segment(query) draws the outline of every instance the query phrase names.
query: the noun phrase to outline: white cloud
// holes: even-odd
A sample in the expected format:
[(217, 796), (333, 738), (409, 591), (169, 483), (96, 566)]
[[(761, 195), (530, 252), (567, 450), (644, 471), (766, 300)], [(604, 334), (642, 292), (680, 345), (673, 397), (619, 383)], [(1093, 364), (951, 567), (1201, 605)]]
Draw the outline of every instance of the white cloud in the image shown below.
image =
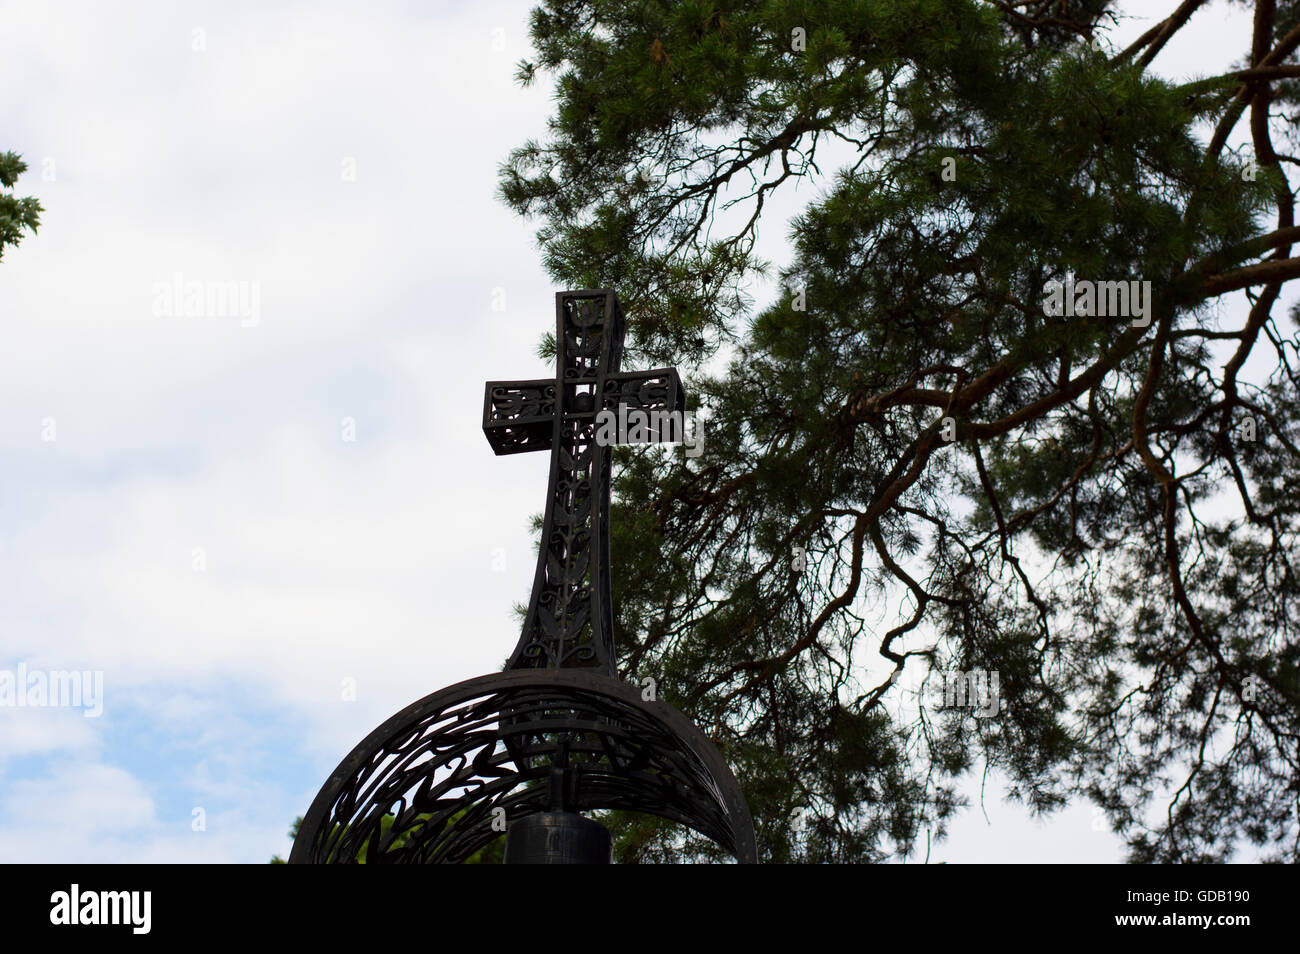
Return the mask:
[(0, 778), (7, 758), (35, 754), (50, 755), (57, 753), (94, 751), (98, 744), (94, 719), (87, 718), (80, 708), (0, 708), (0, 725), (4, 726), (0, 734)]

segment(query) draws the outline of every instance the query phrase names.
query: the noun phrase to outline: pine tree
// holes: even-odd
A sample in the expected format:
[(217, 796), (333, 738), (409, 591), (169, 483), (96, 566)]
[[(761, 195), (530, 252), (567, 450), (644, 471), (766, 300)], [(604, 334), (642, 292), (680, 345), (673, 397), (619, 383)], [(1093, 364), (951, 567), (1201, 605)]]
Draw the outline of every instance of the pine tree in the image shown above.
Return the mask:
[[(742, 779), (767, 861), (875, 861), (919, 851), (960, 809), (959, 781), (991, 766), (1035, 812), (1089, 798), (1128, 841), (1131, 861), (1220, 861), (1251, 845), (1263, 858), (1300, 861), (1300, 607), (1295, 568), (1300, 450), (1297, 314), (1275, 315), (1283, 284), (1296, 276), (1291, 109), (1300, 97), (1300, 2), (1257, 0), (1251, 46), (1231, 73), (1179, 84), (1154, 74), (1156, 55), (1206, 3), (1169, 3), (1169, 16), (1126, 50), (1110, 46), (1111, 2), (919, 0), (551, 0), (532, 12), (533, 60), (520, 65), (520, 81), (553, 73), (558, 95), (546, 140), (524, 142), (501, 168), (501, 196), (521, 215), (537, 218), (546, 268), (561, 287), (616, 287), (626, 308), (632, 352), (648, 365), (675, 362), (710, 413), (703, 456), (617, 448), (613, 553), (616, 614), (624, 674), (656, 677), (666, 697), (707, 727)], [(752, 315), (744, 289), (767, 267), (753, 251), (765, 199), (815, 177), (824, 191), (791, 223), (792, 257), (775, 272), (782, 294)], [(1138, 282), (1128, 314), (1049, 314), (1047, 290), (1066, 279)], [(641, 818), (618, 823), (622, 860), (709, 857), (709, 846)], [(991, 717), (908, 690), (920, 677), (949, 688), (972, 673), (997, 676), (1001, 710)], [(1214, 304), (1245, 295), (1249, 315), (1226, 322)], [(818, 177), (833, 148), (852, 159)], [(1146, 281), (1148, 314), (1135, 311)]]

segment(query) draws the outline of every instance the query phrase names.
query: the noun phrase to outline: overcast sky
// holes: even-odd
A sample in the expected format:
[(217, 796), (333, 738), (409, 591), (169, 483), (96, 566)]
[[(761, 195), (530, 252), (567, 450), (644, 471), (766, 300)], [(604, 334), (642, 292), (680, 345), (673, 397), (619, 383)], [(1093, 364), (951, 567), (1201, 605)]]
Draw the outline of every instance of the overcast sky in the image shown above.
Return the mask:
[[(511, 604), (526, 598), (534, 566), (528, 519), (545, 501), (546, 455), (493, 456), (480, 429), (484, 380), (553, 374), (535, 355), (539, 335), (553, 325), (554, 287), (542, 270), (531, 227), (494, 198), (497, 165), (527, 137), (544, 135), (550, 81), (522, 90), (511, 77), (527, 51), (527, 3), (187, 3), (0, 3), (0, 149), (20, 152), (30, 166), (16, 190), (44, 204), (41, 229), (0, 260), (0, 669), (103, 671), (103, 715), (89, 718), (76, 708), (0, 708), (0, 861), (262, 861), (289, 848), (286, 832), (342, 756), (383, 719), (431, 690), (499, 668), (518, 635)], [(1120, 861), (1123, 847), (1083, 803), (1042, 822), (1004, 801), (994, 775), (984, 797), (930, 853), (930, 861)], [(1205, 75), (1248, 48), (1249, 19), (1219, 3), (1198, 17), (1157, 64), (1171, 76)], [(239, 308), (196, 314), (169, 291), (196, 283), (207, 292), (235, 283)], [(1145, 0), (1116, 37), (1136, 37), (1171, 4)], [(767, 257), (782, 262), (785, 222), (775, 218), (762, 236)], [(813, 195), (807, 188), (774, 208), (786, 215)]]

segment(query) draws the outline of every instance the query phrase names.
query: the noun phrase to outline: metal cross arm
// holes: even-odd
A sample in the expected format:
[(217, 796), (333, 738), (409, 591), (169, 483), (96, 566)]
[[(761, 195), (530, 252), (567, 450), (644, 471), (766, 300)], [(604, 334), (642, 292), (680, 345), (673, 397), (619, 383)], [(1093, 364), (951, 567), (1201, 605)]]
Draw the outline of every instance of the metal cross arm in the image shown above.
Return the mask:
[[(600, 408), (594, 408), (591, 393), (580, 380), (561, 387), (555, 379), (487, 382), (484, 406), (483, 430), (494, 452), (499, 455), (551, 449), (554, 445), (557, 422), (596, 420), (599, 411), (639, 411), (649, 416), (683, 412), (685, 403), (685, 393), (675, 368), (605, 374), (595, 390), (603, 395)], [(557, 393), (564, 397), (557, 411)]]

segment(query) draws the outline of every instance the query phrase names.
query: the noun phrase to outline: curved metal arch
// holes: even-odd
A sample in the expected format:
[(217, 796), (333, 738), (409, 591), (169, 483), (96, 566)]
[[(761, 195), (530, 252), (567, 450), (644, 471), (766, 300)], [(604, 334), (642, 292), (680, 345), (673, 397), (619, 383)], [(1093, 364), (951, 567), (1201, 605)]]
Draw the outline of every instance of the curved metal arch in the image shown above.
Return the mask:
[(506, 822), (548, 809), (547, 778), (557, 758), (569, 766), (568, 804), (572, 810), (617, 809), (644, 812), (682, 823), (724, 847), (742, 864), (757, 861), (752, 819), (735, 778), (715, 746), (682, 713), (665, 703), (643, 701), (639, 689), (592, 671), (518, 670), (472, 678), (424, 697), (386, 720), (345, 757), (323, 786), (303, 820), (291, 851), (289, 863), (354, 863), (363, 853), (366, 863), (459, 863), (502, 834), (492, 823), (504, 815)]

